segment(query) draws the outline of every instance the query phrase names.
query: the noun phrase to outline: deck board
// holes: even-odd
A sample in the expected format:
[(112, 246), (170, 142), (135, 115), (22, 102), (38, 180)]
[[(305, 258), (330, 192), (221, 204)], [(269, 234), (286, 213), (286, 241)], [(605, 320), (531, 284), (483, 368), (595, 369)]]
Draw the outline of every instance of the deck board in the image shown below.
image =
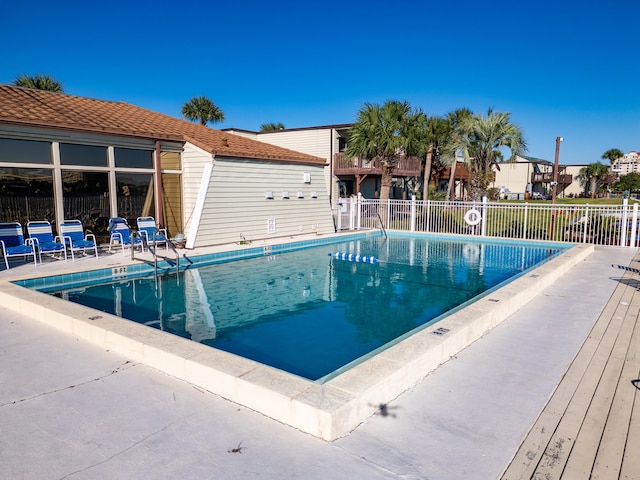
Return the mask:
[(640, 368), (640, 324), (636, 321), (640, 311), (637, 306), (632, 310), (630, 309), (629, 316), (634, 318), (629, 318), (629, 323), (632, 323), (632, 332), (629, 336), (628, 348), (623, 359), (624, 363), (620, 378), (615, 390), (611, 412), (606, 424), (600, 446), (595, 459), (592, 474), (592, 478), (611, 478), (610, 465), (622, 465), (628, 436), (630, 428), (636, 390), (631, 381), (637, 379)]
[[(621, 460), (614, 460), (615, 455), (610, 455), (615, 451), (614, 444), (605, 443), (603, 436), (607, 425), (625, 422), (624, 430), (616, 430), (616, 436), (621, 439), (625, 439), (630, 415), (623, 418), (626, 412), (619, 410), (614, 404), (615, 393), (620, 382), (630, 339), (633, 332), (638, 311), (637, 306), (629, 309), (617, 336), (616, 341), (595, 391), (569, 459), (563, 473), (568, 478), (588, 478), (591, 473), (596, 457), (602, 454), (606, 455), (605, 461), (600, 463), (601, 467), (605, 465), (610, 466), (616, 470), (616, 476)], [(609, 474), (606, 478), (612, 478)]]
[[(640, 375), (640, 275), (628, 270), (622, 276), (609, 301), (601, 313), (576, 356), (523, 441), (510, 464), (501, 479), (545, 479), (603, 478), (640, 479), (640, 390), (633, 383)], [(640, 260), (639, 252), (634, 261)]]
[[(630, 366), (621, 382), (621, 388), (628, 392), (631, 410), (627, 436), (619, 479), (636, 479), (640, 478), (640, 322), (637, 322), (629, 353), (627, 358)], [(635, 379), (636, 383), (632, 383)]]
[[(617, 335), (622, 320), (619, 316), (615, 316), (610, 323), (587, 366), (586, 370), (569, 402), (568, 406), (558, 425), (554, 434), (551, 438), (533, 478), (557, 479), (561, 477), (580, 431), (583, 427), (588, 429), (590, 439), (596, 430), (588, 424), (585, 426), (584, 421), (588, 421), (587, 414), (597, 387), (601, 380)], [(584, 461), (581, 455), (580, 461)]]
[(626, 446), (619, 478), (627, 480), (640, 478), (640, 449), (640, 394), (636, 391), (631, 421), (630, 423)]

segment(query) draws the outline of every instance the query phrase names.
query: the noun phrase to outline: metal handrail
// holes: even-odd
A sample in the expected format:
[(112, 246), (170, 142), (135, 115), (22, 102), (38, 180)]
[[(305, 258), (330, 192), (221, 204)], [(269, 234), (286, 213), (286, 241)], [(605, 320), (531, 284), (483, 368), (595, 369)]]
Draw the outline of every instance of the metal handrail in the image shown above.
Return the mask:
[(155, 248), (150, 245), (145, 236), (141, 234), (139, 230), (135, 230), (131, 229), (131, 260), (135, 259), (134, 253), (135, 241), (134, 241), (136, 236), (140, 239), (143, 247), (143, 252), (145, 244), (153, 256), (154, 262), (154, 278), (156, 290), (158, 286), (157, 261), (157, 256)]
[(374, 205), (375, 211), (376, 214), (380, 223), (381, 228), (384, 234), (385, 238), (388, 238), (387, 233), (385, 228), (384, 223), (377, 207), (377, 206)]
[[(154, 264), (154, 278), (156, 291), (158, 287), (158, 257), (156, 245), (157, 238), (157, 234), (159, 234), (159, 229), (155, 228), (152, 233), (151, 243), (148, 239), (146, 235), (144, 235), (138, 230), (131, 229), (131, 260), (135, 260), (135, 254), (134, 249), (136, 236), (141, 240), (143, 248), (146, 246), (153, 256)], [(165, 237), (167, 248), (170, 249), (176, 254), (176, 280), (179, 285), (179, 277), (180, 265), (179, 254), (169, 239)]]
[[(172, 242), (167, 238), (163, 237), (166, 242), (167, 247), (171, 249), (175, 253), (176, 257), (176, 278), (179, 283), (179, 254), (175, 248)], [(155, 247), (156, 243), (157, 235), (161, 230), (155, 227), (152, 233), (152, 241)], [(154, 256), (158, 257), (157, 256), (154, 252)]]
[(145, 240), (144, 238), (140, 233), (139, 231), (134, 229), (130, 229), (131, 247), (131, 260), (135, 260), (134, 254), (135, 238), (136, 236), (140, 239), (143, 244), (143, 249), (144, 247)]

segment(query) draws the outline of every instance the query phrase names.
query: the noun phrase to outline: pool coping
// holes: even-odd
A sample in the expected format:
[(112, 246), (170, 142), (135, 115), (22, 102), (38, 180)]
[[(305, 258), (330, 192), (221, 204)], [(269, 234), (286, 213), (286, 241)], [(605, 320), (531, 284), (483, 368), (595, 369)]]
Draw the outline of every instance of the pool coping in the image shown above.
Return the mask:
[(577, 245), (506, 285), (433, 325), (429, 326), (322, 384), (301, 378), (262, 364), (108, 314), (7, 282), (0, 282), (0, 301), (6, 307), (88, 341), (104, 349), (119, 353), (134, 361), (145, 364), (322, 439), (330, 441), (346, 435), (387, 403), (417, 384), (433, 370), (479, 338), (529, 301), (594, 251), (594, 245)]

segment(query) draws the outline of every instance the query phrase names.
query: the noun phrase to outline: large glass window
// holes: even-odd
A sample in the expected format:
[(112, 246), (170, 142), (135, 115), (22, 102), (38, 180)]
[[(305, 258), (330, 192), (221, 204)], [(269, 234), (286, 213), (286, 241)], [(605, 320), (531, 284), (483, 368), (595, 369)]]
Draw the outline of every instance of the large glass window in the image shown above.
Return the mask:
[(59, 145), (60, 151), (60, 161), (62, 165), (102, 166), (107, 166), (107, 148), (102, 146), (95, 146), (71, 144), (62, 143)]
[(0, 138), (0, 162), (26, 163), (52, 164), (51, 151), (51, 145), (49, 142)]
[(180, 170), (181, 166), (180, 157), (180, 153), (176, 152), (161, 152), (161, 168), (164, 170)]
[(114, 148), (115, 167), (134, 168), (146, 168), (150, 169), (153, 168), (153, 151), (121, 148)]
[(92, 231), (96, 236), (100, 236), (99, 241), (104, 241), (104, 236), (108, 240), (107, 228), (110, 210), (109, 201), (108, 172), (90, 172), (62, 170), (63, 199), (65, 220), (72, 219), (78, 219), (82, 221), (84, 228)]
[(120, 173), (116, 173), (118, 215), (127, 219), (132, 226), (134, 225), (138, 216), (154, 216), (154, 203), (153, 174)]
[(164, 225), (167, 230), (170, 237), (174, 237), (179, 232), (183, 232), (182, 216), (181, 175), (177, 174), (162, 174), (162, 184), (163, 202), (164, 216), (166, 220), (166, 225)]
[(29, 221), (46, 219), (55, 224), (53, 178), (51, 170), (47, 169), (0, 168), (0, 221), (7, 222), (17, 221), (24, 225)]

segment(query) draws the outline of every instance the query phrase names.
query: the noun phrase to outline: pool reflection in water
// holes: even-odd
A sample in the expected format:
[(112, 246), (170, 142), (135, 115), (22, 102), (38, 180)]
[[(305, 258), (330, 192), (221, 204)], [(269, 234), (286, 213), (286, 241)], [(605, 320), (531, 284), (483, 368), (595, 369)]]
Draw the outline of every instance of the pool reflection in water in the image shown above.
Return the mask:
[[(349, 364), (393, 343), (413, 330), (433, 323), (449, 312), (559, 253), (561, 248), (501, 243), (483, 243), (420, 238), (391, 237), (360, 240), (184, 270), (177, 281), (174, 275), (160, 277), (157, 289), (153, 278), (135, 279), (57, 292), (57, 296), (138, 322), (266, 364), (312, 380), (324, 379)], [(335, 251), (377, 257), (376, 264), (336, 259)]]

